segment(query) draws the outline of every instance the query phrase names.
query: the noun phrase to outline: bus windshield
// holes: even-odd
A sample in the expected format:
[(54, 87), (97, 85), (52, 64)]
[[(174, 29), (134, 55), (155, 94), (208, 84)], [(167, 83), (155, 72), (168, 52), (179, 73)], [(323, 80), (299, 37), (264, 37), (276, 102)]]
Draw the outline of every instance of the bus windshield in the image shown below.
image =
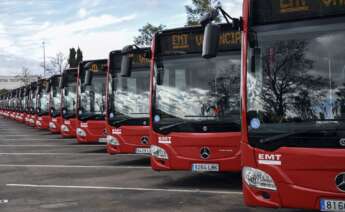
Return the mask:
[[(154, 113), (154, 128), (159, 131), (164, 127), (181, 122), (183, 125), (174, 129), (174, 131), (205, 131), (206, 126), (208, 132), (235, 131), (240, 131), (240, 52), (230, 54), (223, 54), (211, 59), (204, 59), (199, 54), (194, 56), (190, 55), (186, 55), (177, 57), (163, 57), (156, 61), (156, 70), (160, 83), (157, 84), (156, 89)], [(197, 123), (203, 125), (202, 129), (192, 124)]]
[(74, 117), (76, 114), (76, 93), (77, 85), (76, 78), (74, 78), (70, 77), (73, 79), (69, 79), (66, 86), (63, 89), (64, 96), (63, 101), (64, 99), (63, 117), (66, 118)]
[(305, 25), (298, 27), (266, 31), (257, 29), (257, 46), (251, 50), (253, 60), (250, 64), (254, 65), (248, 72), (247, 81), (248, 97), (247, 114), (249, 125), (249, 136), (251, 141), (256, 142), (263, 137), (284, 133), (290, 133), (298, 130), (319, 127), (324, 128), (330, 125), (344, 129), (345, 107), (345, 38), (344, 23), (322, 25)]
[(93, 119), (104, 119), (105, 103), (105, 73), (101, 73), (100, 75), (99, 73), (94, 75), (92, 79), (91, 85), (82, 86), (81, 91), (81, 99), (80, 103), (81, 109), (79, 116), (82, 119), (92, 118)]
[(114, 103), (115, 112), (120, 115), (132, 118), (149, 118), (149, 79), (150, 75), (149, 72), (149, 68), (145, 68), (141, 69), (132, 70), (131, 77), (116, 77), (114, 80), (114, 87), (113, 92), (114, 100), (113, 105)]
[(58, 86), (58, 83), (56, 83), (52, 85), (51, 90), (51, 116), (54, 117), (59, 116), (61, 107), (61, 95), (60, 90)]
[(46, 114), (48, 113), (49, 101), (49, 96), (46, 90), (47, 89), (41, 89), (41, 90), (38, 95), (38, 110), (39, 114)]

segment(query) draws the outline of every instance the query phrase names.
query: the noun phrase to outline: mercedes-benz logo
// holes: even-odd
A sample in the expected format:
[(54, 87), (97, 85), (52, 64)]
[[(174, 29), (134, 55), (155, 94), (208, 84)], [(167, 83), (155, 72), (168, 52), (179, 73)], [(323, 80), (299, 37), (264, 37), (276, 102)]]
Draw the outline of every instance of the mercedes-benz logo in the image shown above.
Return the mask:
[(343, 192), (345, 192), (345, 173), (341, 173), (337, 175), (335, 179), (336, 185), (338, 189), (339, 190)]
[(211, 152), (210, 152), (209, 148), (205, 147), (202, 147), (200, 151), (201, 158), (203, 159), (207, 159), (209, 156)]
[(143, 136), (140, 141), (141, 141), (141, 144), (145, 145), (149, 144), (149, 138), (147, 136)]
[(344, 147), (345, 145), (345, 138), (341, 138), (339, 141), (339, 144)]

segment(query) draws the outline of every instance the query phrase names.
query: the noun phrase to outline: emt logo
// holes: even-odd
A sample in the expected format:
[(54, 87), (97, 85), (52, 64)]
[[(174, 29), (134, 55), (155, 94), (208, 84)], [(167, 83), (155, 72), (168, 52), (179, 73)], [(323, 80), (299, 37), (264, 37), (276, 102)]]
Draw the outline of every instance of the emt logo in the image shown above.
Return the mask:
[(259, 164), (272, 165), (281, 165), (281, 159), (282, 155), (280, 154), (258, 154), (258, 162)]

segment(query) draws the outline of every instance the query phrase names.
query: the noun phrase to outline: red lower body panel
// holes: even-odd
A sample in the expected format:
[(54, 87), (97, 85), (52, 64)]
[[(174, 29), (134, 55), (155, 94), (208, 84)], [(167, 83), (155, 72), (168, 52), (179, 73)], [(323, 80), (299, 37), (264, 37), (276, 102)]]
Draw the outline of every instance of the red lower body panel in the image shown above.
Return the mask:
[(104, 139), (104, 142), (106, 137), (105, 132), (105, 121), (102, 121), (90, 120), (86, 122), (81, 122), (80, 120), (77, 129), (76, 136), (78, 143), (97, 143)]

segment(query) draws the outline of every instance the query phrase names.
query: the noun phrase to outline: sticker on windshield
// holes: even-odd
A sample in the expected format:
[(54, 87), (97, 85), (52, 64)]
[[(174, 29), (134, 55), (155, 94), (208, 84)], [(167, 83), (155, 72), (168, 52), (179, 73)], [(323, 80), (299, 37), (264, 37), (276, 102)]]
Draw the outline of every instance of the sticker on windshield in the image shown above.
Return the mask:
[(155, 115), (154, 117), (154, 121), (157, 122), (161, 121), (160, 120), (160, 116), (159, 115)]
[(259, 128), (261, 124), (259, 119), (257, 118), (253, 118), (250, 122), (250, 124), (251, 128), (256, 129), (258, 129)]

